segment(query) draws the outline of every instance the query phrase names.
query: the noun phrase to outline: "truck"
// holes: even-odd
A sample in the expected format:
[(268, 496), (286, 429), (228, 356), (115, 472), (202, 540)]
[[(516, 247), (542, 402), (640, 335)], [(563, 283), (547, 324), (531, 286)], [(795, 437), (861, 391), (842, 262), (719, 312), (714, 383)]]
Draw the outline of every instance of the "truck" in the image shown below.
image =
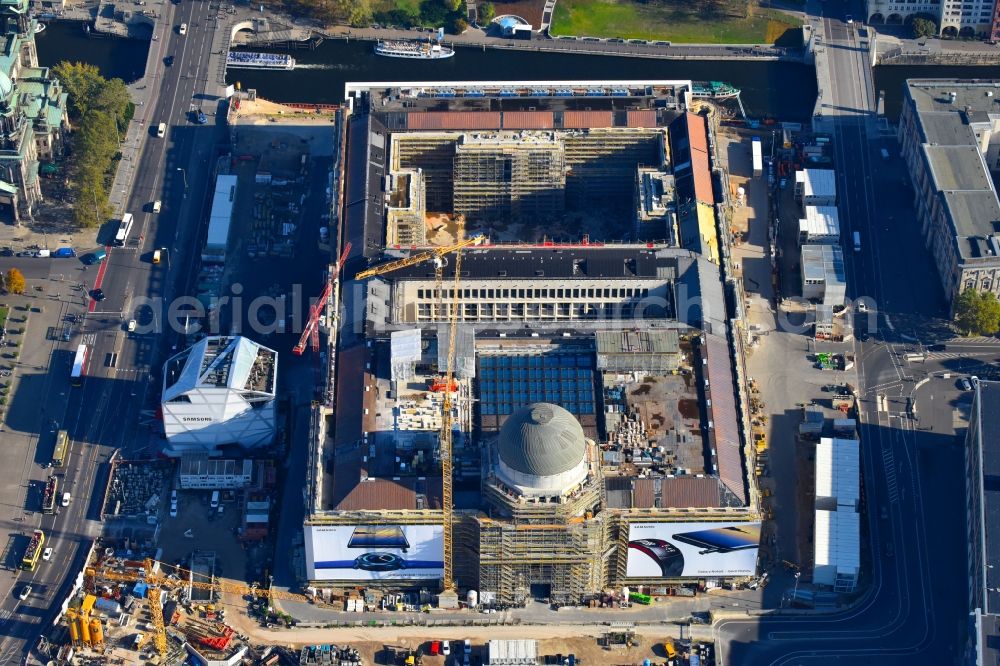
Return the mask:
[(762, 142), (761, 137), (755, 135), (752, 139), (753, 176), (756, 177), (763, 175), (763, 163)]

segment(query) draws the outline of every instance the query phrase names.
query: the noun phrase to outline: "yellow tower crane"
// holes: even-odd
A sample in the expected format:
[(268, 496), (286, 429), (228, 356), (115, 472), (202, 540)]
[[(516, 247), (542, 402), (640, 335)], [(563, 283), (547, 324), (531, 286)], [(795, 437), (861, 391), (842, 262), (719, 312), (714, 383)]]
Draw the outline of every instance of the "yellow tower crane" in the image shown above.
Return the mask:
[[(457, 324), (460, 316), (461, 250), (466, 247), (482, 243), (486, 237), (479, 235), (464, 240), (464, 218), (458, 217), (458, 242), (365, 270), (356, 275), (357, 280), (381, 275), (431, 260), (435, 261), (436, 292), (438, 297), (438, 318), (447, 314), (449, 330), (448, 347), (444, 381), (444, 398), (442, 404), (441, 430), (439, 435), (442, 466), (442, 487), (444, 562), (443, 591), (441, 605), (457, 604), (453, 567), (453, 549), (452, 426), (452, 386), (456, 348)], [(444, 308), (443, 271), (443, 256), (455, 252), (454, 280), (449, 310)]]
[[(247, 585), (215, 578), (209, 581), (196, 580), (192, 577), (203, 575), (183, 568), (170, 565), (150, 559), (145, 559), (143, 572), (114, 570), (106, 567), (88, 567), (84, 573), (93, 580), (103, 579), (107, 581), (124, 582), (144, 582), (148, 585), (147, 598), (151, 620), (154, 627), (153, 637), (157, 651), (163, 657), (167, 656), (168, 649), (165, 625), (159, 598), (161, 588), (171, 590), (188, 586), (199, 589), (211, 590), (218, 594), (227, 593), (243, 596), (248, 595), (255, 598), (282, 599), (309, 603), (313, 603), (312, 599), (304, 595), (268, 589), (262, 589), (255, 585)], [(157, 573), (157, 564), (161, 572), (170, 569), (172, 574)]]

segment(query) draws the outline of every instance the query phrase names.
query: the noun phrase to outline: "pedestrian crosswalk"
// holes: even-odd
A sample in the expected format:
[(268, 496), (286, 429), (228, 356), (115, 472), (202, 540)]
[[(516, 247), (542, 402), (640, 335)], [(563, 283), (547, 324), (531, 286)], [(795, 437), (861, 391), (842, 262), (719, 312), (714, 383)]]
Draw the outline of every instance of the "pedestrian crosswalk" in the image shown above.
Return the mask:
[(882, 446), (882, 454), (886, 480), (888, 499), (890, 503), (895, 503), (898, 499), (898, 492), (894, 459), (891, 445)]
[(955, 338), (950, 340), (945, 344), (964, 345), (984, 344), (991, 345), (996, 345), (1000, 346), (1000, 339), (994, 336), (978, 336), (974, 337)]

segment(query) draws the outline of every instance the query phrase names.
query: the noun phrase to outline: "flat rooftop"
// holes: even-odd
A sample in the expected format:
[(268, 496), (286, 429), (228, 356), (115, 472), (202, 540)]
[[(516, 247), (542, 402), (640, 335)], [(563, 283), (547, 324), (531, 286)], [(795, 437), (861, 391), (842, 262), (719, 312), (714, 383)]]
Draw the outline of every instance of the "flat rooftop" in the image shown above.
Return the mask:
[[(571, 247), (564, 246), (547, 248), (543, 247), (509, 246), (475, 247), (462, 250), (462, 276), (472, 280), (481, 279), (557, 278), (562, 279), (674, 279), (677, 275), (677, 255), (667, 251), (650, 250), (643, 246)], [(434, 266), (430, 261), (397, 270), (383, 277), (392, 280), (419, 279), (434, 279)], [(454, 263), (450, 262), (444, 269), (446, 280), (454, 276)]]
[(801, 252), (802, 256), (801, 263), (804, 280), (821, 281), (827, 285), (846, 285), (846, 274), (842, 249), (839, 245), (817, 244), (802, 245)]
[(978, 428), (980, 433), (979, 441), (981, 446), (981, 478), (974, 480), (980, 487), (969, 487), (968, 493), (982, 492), (982, 523), (979, 530), (984, 537), (983, 565), (985, 569), (985, 613), (1000, 614), (1000, 535), (994, 527), (1000, 523), (1000, 486), (996, 481), (1000, 476), (1000, 382), (983, 381), (978, 383), (977, 394), (979, 405), (975, 411), (977, 422), (970, 423), (970, 429)]
[(957, 251), (964, 260), (995, 259), (998, 248), (989, 239), (1000, 231), (1000, 207), (994, 183), (982, 156), (976, 134), (993, 132), (992, 125), (1000, 119), (1000, 81), (975, 81), (915, 79), (907, 81), (906, 95), (914, 110), (925, 162), (953, 231)]

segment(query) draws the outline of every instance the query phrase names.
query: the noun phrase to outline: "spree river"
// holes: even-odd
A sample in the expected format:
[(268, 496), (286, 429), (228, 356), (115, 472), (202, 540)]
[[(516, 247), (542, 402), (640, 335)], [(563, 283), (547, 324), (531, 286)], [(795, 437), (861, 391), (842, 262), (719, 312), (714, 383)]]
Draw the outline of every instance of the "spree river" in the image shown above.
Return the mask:
[[(328, 40), (314, 50), (297, 50), (292, 53), (299, 65), (293, 72), (242, 70), (229, 72), (229, 82), (239, 82), (243, 88), (255, 88), (263, 98), (281, 102), (334, 103), (341, 101), (345, 82), (406, 81), (683, 79), (724, 81), (741, 89), (744, 106), (751, 116), (770, 116), (784, 120), (807, 121), (816, 99), (816, 83), (812, 67), (791, 63), (734, 61), (687, 61), (459, 47), (454, 58), (428, 63), (374, 56), (371, 42)], [(105, 76), (123, 78), (127, 83), (142, 76), (149, 43), (130, 40), (87, 38), (79, 22), (54, 22), (36, 38), (41, 65), (49, 67), (63, 60), (79, 60), (97, 65)], [(899, 113), (902, 85), (907, 78), (922, 77), (947, 78), (1000, 78), (1000, 67), (881, 66), (875, 69), (876, 86), (886, 92), (886, 114), (893, 121)]]

